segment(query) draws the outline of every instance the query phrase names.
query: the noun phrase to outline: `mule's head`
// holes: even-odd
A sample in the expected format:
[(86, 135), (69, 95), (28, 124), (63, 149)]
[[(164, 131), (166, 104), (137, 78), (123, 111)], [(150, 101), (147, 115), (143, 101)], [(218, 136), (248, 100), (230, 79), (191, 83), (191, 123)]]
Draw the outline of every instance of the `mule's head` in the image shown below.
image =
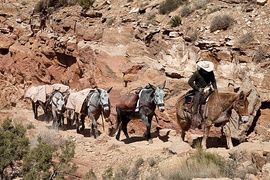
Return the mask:
[(54, 95), (53, 99), (53, 103), (56, 108), (56, 112), (59, 114), (63, 113), (63, 112), (65, 108), (65, 97), (60, 93), (58, 93)]
[(107, 90), (105, 90), (98, 88), (97, 87), (97, 91), (99, 92), (100, 105), (102, 106), (104, 113), (105, 116), (106, 114), (110, 113), (110, 107), (109, 92), (111, 91), (112, 87)]
[(153, 89), (155, 89), (154, 95), (154, 99), (155, 103), (158, 107), (159, 111), (162, 112), (165, 110), (165, 106), (164, 101), (165, 94), (163, 90), (165, 86), (166, 81), (163, 81), (165, 82), (161, 85)]
[(243, 91), (241, 91), (233, 105), (234, 110), (238, 113), (241, 118), (241, 121), (245, 123), (246, 122), (249, 120), (249, 116), (248, 109), (249, 103), (247, 97), (250, 95), (251, 91), (251, 89), (249, 92), (245, 94)]

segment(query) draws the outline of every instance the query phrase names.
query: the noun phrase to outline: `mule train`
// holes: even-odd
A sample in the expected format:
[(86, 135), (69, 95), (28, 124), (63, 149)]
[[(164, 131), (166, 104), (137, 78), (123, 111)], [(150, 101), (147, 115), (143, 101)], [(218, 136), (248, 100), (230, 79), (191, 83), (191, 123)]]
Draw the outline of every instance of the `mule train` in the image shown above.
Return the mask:
[[(85, 128), (84, 121), (86, 116), (88, 115), (89, 119), (92, 120), (92, 128), (95, 132), (95, 137), (98, 136), (97, 124), (96, 120), (102, 115), (106, 118), (110, 116), (110, 102), (108, 93), (111, 91), (112, 87), (107, 90), (104, 90), (100, 88), (96, 88), (92, 89), (88, 88), (81, 91), (77, 91), (71, 90), (68, 86), (62, 85), (56, 84), (58, 85), (51, 85), (33, 86), (26, 91), (25, 97), (31, 100), (33, 110), (35, 119), (39, 119), (38, 112), (38, 107), (41, 106), (44, 112), (44, 117), (50, 119), (50, 117), (47, 117), (50, 111), (52, 113), (53, 123), (53, 127), (58, 128), (63, 127), (64, 123), (64, 113), (67, 112), (67, 120), (69, 125), (71, 125), (71, 120), (76, 121), (76, 128), (78, 133)], [(79, 116), (82, 124), (82, 129), (79, 129)], [(72, 113), (75, 116), (71, 117)]]
[[(92, 132), (95, 137), (99, 136), (99, 132), (97, 126), (97, 121), (100, 116), (107, 118), (110, 116), (111, 110), (111, 106), (109, 96), (112, 87), (106, 90), (99, 88), (90, 89), (90, 88), (79, 91), (73, 92), (68, 87), (54, 88), (42, 86), (35, 89), (36, 88), (31, 87), (24, 97), (31, 99), (35, 119), (38, 119), (37, 108), (40, 104), (43, 107), (45, 115), (48, 111), (52, 111), (53, 117), (53, 125), (56, 127), (63, 127), (63, 114), (66, 110), (70, 116), (72, 111), (74, 115), (73, 117), (69, 116), (67, 120), (72, 120), (76, 122), (76, 129), (77, 133), (81, 133), (85, 128), (85, 118), (87, 115), (92, 122), (90, 133), (91, 136)], [(116, 124), (114, 134), (117, 132), (116, 139), (119, 140), (122, 129), (128, 142), (132, 142), (132, 141), (128, 134), (127, 126), (131, 119), (141, 119), (145, 125), (146, 129), (143, 135), (148, 141), (149, 143), (153, 143), (150, 130), (153, 116), (157, 114), (155, 114), (156, 107), (161, 112), (165, 111), (164, 96), (165, 96), (164, 89), (166, 81), (157, 87), (149, 83), (146, 87), (135, 89), (119, 97), (116, 103)], [(222, 125), (227, 142), (227, 147), (232, 148), (231, 132), (230, 127), (232, 110), (234, 109), (239, 116), (239, 121), (243, 122), (247, 122), (249, 118), (248, 108), (249, 104), (247, 97), (251, 94), (251, 90), (245, 94), (242, 90), (240, 93), (224, 92), (219, 92), (215, 91), (208, 95), (205, 99), (209, 99), (201, 106), (202, 115), (203, 138), (201, 144), (203, 148), (207, 147), (206, 141), (212, 124), (220, 124)], [(191, 119), (192, 109), (192, 97), (194, 94), (187, 93), (179, 98), (175, 104), (176, 112), (176, 120), (181, 129), (181, 137), (184, 142), (185, 139), (186, 131), (190, 130), (192, 123)], [(42, 92), (42, 99), (35, 94), (29, 92)], [(50, 89), (49, 94), (41, 90), (43, 89)], [(80, 119), (81, 121), (81, 129), (80, 126)]]

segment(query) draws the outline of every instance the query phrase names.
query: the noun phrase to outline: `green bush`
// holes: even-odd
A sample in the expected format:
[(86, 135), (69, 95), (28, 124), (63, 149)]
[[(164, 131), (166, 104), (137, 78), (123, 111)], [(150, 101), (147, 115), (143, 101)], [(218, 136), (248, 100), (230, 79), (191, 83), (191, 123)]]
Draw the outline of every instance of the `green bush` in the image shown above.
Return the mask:
[(38, 138), (38, 145), (30, 151), (28, 155), (23, 159), (23, 173), (24, 179), (49, 179), (54, 176), (57, 179), (63, 179), (66, 174), (70, 173), (75, 172), (77, 168), (76, 164), (72, 163), (71, 160), (75, 154), (75, 146), (74, 142), (68, 140), (64, 142), (64, 143), (60, 145), (60, 149), (54, 149), (53, 145), (45, 140), (43, 140), (40, 135)]
[(53, 164), (52, 159), (53, 153), (53, 149), (51, 145), (45, 142), (44, 143), (40, 137), (38, 139), (39, 145), (38, 143), (37, 147), (33, 148), (28, 155), (24, 158), (23, 163), (24, 178), (27, 179), (49, 179), (51, 174), (50, 172), (50, 168), (51, 168)]
[(19, 161), (23, 159), (23, 158), (27, 153), (29, 149), (29, 140), (26, 136), (26, 130), (21, 123), (16, 123), (12, 124), (12, 120), (8, 118), (4, 120), (4, 121), (1, 128), (0, 129), (0, 140), (1, 138), (0, 145), (0, 179), (6, 179), (5, 172), (6, 168), (10, 167), (12, 168), (16, 161)]
[(186, 0), (167, 0), (163, 2), (162, 2), (159, 7), (159, 13), (162, 14), (167, 14), (175, 10), (181, 5), (182, 5), (186, 2), (188, 1)]
[(176, 27), (180, 25), (181, 24), (181, 20), (179, 16), (174, 16), (172, 17), (170, 22), (172, 27)]
[(94, 173), (93, 169), (91, 169), (84, 175), (83, 179), (86, 180), (97, 180), (96, 174)]
[(213, 32), (217, 30), (225, 30), (229, 28), (232, 24), (234, 21), (235, 20), (228, 15), (219, 15), (215, 17), (214, 18), (211, 23), (210, 28), (210, 32)]

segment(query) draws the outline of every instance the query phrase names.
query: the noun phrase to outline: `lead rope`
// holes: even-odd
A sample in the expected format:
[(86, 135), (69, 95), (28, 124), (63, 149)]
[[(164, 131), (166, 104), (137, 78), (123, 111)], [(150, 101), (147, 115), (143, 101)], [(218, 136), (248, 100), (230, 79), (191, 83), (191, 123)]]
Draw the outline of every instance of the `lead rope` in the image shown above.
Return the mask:
[[(234, 120), (231, 115), (227, 113), (227, 110), (232, 107), (231, 106), (233, 106), (233, 104), (230, 106), (226, 109), (221, 102), (220, 97), (218, 91), (217, 93), (218, 99), (221, 105), (222, 109), (229, 117), (229, 122), (231, 122), (234, 128), (238, 130), (239, 129), (239, 125), (237, 128), (236, 125), (236, 124)], [(235, 103), (235, 102), (236, 101), (232, 102)]]

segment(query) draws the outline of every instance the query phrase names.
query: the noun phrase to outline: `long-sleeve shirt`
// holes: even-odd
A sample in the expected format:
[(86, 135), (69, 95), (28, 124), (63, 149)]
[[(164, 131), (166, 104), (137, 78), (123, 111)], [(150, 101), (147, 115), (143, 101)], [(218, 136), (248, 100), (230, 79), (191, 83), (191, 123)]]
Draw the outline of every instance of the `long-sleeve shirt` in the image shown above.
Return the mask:
[(188, 83), (193, 89), (198, 91), (200, 87), (201, 88), (204, 88), (209, 84), (211, 83), (214, 89), (217, 89), (216, 81), (213, 71), (205, 73), (204, 74), (203, 70), (199, 69), (200, 70), (195, 71), (189, 80)]

